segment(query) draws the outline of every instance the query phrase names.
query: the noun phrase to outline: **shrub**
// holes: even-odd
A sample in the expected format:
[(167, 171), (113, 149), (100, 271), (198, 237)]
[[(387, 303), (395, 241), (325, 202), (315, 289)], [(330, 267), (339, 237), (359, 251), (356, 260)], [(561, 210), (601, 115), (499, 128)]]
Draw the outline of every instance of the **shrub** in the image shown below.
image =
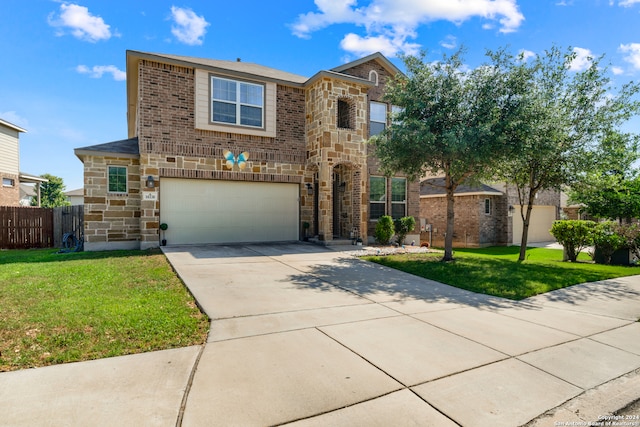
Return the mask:
[(579, 253), (585, 248), (593, 244), (593, 233), (596, 223), (592, 221), (576, 220), (561, 220), (555, 221), (550, 231), (559, 243), (563, 245), (568, 261), (575, 262)]
[(636, 223), (632, 224), (616, 224), (615, 229), (616, 233), (622, 238), (624, 242), (621, 247), (630, 249), (636, 257), (640, 258), (640, 226)]
[(603, 222), (596, 225), (593, 230), (593, 243), (595, 246), (595, 250), (592, 257), (597, 262), (601, 262), (598, 260), (601, 256), (603, 264), (610, 264), (613, 253), (617, 250), (626, 246), (626, 239), (620, 233), (620, 226), (614, 222)]
[(399, 245), (403, 245), (407, 234), (414, 230), (416, 222), (414, 216), (407, 216), (402, 218), (395, 220), (394, 224), (397, 237), (397, 242)]
[(386, 215), (379, 218), (375, 228), (374, 235), (376, 241), (382, 245), (387, 245), (394, 234), (395, 233), (393, 219), (389, 216)]

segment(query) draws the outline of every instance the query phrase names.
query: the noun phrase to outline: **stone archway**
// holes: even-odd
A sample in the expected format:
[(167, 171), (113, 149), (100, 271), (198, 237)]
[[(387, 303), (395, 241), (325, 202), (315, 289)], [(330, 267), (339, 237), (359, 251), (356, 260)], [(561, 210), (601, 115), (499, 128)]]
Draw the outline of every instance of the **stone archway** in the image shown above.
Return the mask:
[(347, 163), (341, 163), (334, 166), (332, 170), (332, 235), (333, 239), (352, 239), (359, 234), (360, 224), (359, 196), (360, 190), (360, 171), (353, 164)]

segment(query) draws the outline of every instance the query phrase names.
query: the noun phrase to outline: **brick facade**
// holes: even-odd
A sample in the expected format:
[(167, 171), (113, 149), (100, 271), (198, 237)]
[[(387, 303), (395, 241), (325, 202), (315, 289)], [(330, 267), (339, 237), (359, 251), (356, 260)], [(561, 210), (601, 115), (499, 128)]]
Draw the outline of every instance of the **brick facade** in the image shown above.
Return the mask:
[[(19, 175), (4, 172), (0, 172), (0, 206), (19, 206), (20, 197), (19, 188)], [(3, 183), (5, 179), (13, 181), (13, 186), (5, 186)]]
[[(293, 183), (299, 185), (301, 235), (304, 223), (313, 224), (311, 231), (326, 240), (358, 234), (364, 236), (373, 233), (368, 220), (369, 201), (368, 197), (369, 173), (376, 168), (367, 155), (369, 101), (382, 97), (382, 85), (375, 86), (368, 80), (370, 70), (375, 69), (382, 83), (388, 74), (375, 58), (341, 73), (327, 73), (301, 84), (272, 83), (266, 78), (265, 131), (254, 131), (231, 126), (216, 126), (203, 122), (202, 109), (210, 105), (208, 89), (209, 76), (227, 72), (216, 69), (205, 72), (182, 61), (173, 61), (161, 56), (152, 58), (142, 56), (128, 73), (135, 72), (137, 79), (136, 94), (129, 93), (129, 104), (136, 103), (135, 118), (129, 128), (134, 130), (139, 144), (138, 159), (85, 156), (85, 215), (89, 215), (87, 242), (99, 244), (126, 241), (143, 249), (159, 245), (160, 202), (159, 196), (163, 178)], [(128, 165), (131, 185), (129, 195), (108, 195), (105, 191), (107, 162), (122, 162)], [(227, 170), (223, 156), (225, 150), (250, 153), (246, 170)], [(419, 217), (419, 183), (409, 183), (407, 213)], [(349, 118), (347, 127), (338, 127), (338, 114), (347, 105)], [(154, 180), (154, 188), (148, 188), (145, 182), (150, 175)], [(262, 76), (256, 75), (242, 79), (259, 82)], [(272, 93), (275, 107), (268, 104)], [(275, 133), (270, 125), (275, 122)]]

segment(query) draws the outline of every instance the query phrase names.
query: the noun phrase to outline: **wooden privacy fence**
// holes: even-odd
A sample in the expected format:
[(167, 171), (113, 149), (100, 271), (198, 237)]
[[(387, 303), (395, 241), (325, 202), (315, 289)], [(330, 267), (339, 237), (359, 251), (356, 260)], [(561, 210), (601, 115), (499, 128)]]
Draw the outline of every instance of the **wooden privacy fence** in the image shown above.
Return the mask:
[(0, 206), (0, 249), (17, 249), (61, 247), (65, 233), (74, 233), (79, 241), (83, 235), (83, 205), (52, 208), (24, 207), (14, 207)]

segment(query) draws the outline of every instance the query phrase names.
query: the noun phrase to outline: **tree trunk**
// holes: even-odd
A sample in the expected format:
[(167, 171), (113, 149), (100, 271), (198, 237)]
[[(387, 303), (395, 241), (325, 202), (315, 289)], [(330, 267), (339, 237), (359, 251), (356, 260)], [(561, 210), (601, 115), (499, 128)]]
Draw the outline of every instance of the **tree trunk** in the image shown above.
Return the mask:
[(526, 258), (526, 252), (528, 240), (528, 230), (533, 206), (533, 202), (535, 197), (535, 192), (530, 192), (526, 209), (526, 212), (523, 216), (522, 207), (521, 208), (521, 215), (523, 218), (523, 227), (520, 246), (520, 251), (518, 260), (523, 262)]
[(446, 180), (447, 202), (447, 224), (445, 238), (445, 245), (443, 261), (449, 261), (453, 260), (453, 250), (452, 250), (454, 230), (454, 196), (455, 186), (451, 185), (449, 177)]

